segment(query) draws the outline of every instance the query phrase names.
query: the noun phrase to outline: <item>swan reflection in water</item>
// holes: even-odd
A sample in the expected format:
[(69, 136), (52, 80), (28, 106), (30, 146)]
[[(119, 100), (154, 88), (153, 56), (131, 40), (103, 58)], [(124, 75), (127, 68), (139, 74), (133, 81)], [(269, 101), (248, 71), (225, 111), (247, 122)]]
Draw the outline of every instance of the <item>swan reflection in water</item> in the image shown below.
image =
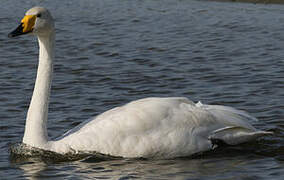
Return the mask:
[[(255, 166), (254, 161), (248, 162), (246, 156), (240, 155), (239, 158), (235, 158), (236, 156), (231, 157), (229, 152), (225, 157), (223, 152), (217, 152), (218, 155), (209, 153), (192, 158), (185, 158), (162, 160), (151, 160), (122, 158), (118, 159), (98, 159), (95, 157), (89, 157), (82, 160), (60, 163), (48, 162), (37, 159), (34, 157), (27, 158), (26, 161), (22, 159), (14, 162), (15, 166), (23, 170), (24, 174), (23, 176), (29, 179), (50, 178), (55, 178), (66, 177), (71, 178), (106, 179), (135, 178), (167, 179), (177, 175), (186, 178), (202, 178), (220, 176), (224, 177), (227, 174), (229, 178), (232, 171), (239, 171), (241, 172), (249, 166)], [(237, 150), (233, 150), (232, 153), (236, 155)], [(49, 160), (53, 160), (51, 156)], [(247, 155), (251, 157), (251, 154)]]

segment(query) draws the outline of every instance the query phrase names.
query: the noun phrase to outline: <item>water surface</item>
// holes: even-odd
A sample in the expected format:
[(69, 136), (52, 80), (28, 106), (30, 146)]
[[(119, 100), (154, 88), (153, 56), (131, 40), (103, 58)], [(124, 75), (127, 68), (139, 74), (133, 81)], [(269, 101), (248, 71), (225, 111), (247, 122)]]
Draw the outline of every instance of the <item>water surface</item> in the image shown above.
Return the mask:
[[(189, 0), (103, 0), (20, 1), (10, 0), (1, 4), (0, 19), (0, 150), (0, 173), (4, 179), (31, 179), (35, 178), (58, 179), (76, 178), (81, 179), (215, 179), (282, 179), (284, 175), (284, 103), (284, 33), (284, 6), (242, 3), (227, 3)], [(8, 39), (7, 34), (16, 27), (26, 10), (35, 5), (45, 6), (51, 11), (56, 21), (56, 57), (48, 126), (49, 137), (54, 138), (87, 119), (109, 109), (137, 99), (152, 96), (185, 96), (195, 101), (211, 104), (222, 104), (245, 110), (260, 120), (252, 124), (259, 129), (273, 131), (276, 135), (260, 139), (256, 142), (237, 147), (220, 149), (194, 157), (165, 160), (121, 159), (107, 159), (86, 158), (82, 160), (63, 162), (56, 162), (41, 158), (10, 158), (8, 151), (10, 145), (21, 141), (23, 136), (26, 112), (29, 104), (35, 78), (37, 59), (37, 48), (36, 39), (28, 35), (13, 39)]]

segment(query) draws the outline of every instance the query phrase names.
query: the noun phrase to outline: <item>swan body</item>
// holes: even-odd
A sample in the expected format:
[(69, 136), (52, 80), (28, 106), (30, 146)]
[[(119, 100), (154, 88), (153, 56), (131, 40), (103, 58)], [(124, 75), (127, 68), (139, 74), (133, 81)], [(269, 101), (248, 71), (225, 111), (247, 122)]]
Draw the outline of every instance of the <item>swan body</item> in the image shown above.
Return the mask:
[(253, 140), (264, 135), (271, 134), (270, 132), (260, 131), (251, 126), (248, 121), (256, 119), (242, 111), (230, 107), (213, 105), (205, 105), (199, 102), (195, 104), (188, 99), (183, 97), (161, 98), (147, 98), (134, 101), (120, 107), (114, 108), (84, 122), (54, 140), (48, 140), (46, 124), (48, 113), (48, 104), (52, 77), (54, 53), (54, 42), (55, 36), (53, 19), (48, 10), (41, 7), (35, 7), (28, 10), (19, 27), (14, 31), (9, 34), (9, 38), (24, 34), (32, 33), (38, 37), (39, 47), (39, 62), (36, 80), (32, 98), (27, 115), (23, 143), (30, 146), (52, 151), (63, 154), (69, 153), (86, 152), (97, 152), (109, 155), (125, 157), (167, 158), (186, 156), (212, 149), (218, 145), (217, 141), (222, 141), (228, 144), (233, 145)]

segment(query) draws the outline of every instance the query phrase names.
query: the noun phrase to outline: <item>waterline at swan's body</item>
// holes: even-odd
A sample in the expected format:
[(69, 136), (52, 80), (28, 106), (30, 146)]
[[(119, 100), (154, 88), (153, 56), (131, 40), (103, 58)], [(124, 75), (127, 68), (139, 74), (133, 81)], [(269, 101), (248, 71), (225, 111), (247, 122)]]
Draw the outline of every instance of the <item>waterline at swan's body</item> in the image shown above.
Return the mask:
[(55, 33), (53, 19), (49, 12), (45, 8), (35, 7), (28, 11), (20, 26), (8, 36), (12, 37), (28, 33), (32, 33), (38, 37), (40, 50), (39, 51), (39, 62), (36, 81), (34, 90), (27, 116), (25, 131), (23, 142), (27, 145), (63, 154), (73, 152), (91, 152), (93, 151), (113, 156), (130, 157), (155, 157), (164, 158), (186, 156), (209, 150), (217, 146), (214, 142), (221, 141), (233, 145), (253, 140), (270, 132), (259, 131), (250, 125), (248, 121), (256, 119), (244, 112), (225, 106), (204, 105), (200, 103), (196, 104), (186, 98), (147, 98), (131, 102), (123, 106), (112, 109), (100, 115), (85, 122), (66, 133), (62, 136), (52, 141), (48, 141), (46, 124), (48, 115), (48, 105), (53, 69)]

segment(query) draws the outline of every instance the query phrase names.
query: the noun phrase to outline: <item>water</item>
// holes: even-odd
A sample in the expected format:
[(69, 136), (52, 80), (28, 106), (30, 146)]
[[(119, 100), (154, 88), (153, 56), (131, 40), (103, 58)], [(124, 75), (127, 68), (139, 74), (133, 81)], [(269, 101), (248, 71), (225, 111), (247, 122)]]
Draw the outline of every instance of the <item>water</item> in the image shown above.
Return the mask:
[[(88, 179), (240, 179), (284, 179), (284, 90), (284, 6), (242, 3), (228, 3), (188, 0), (101, 0), (21, 1), (11, 0), (1, 4), (0, 15), (0, 145), (0, 169), (1, 179)], [(12, 144), (21, 142), (24, 130), (25, 118), (31, 95), (35, 78), (37, 55), (36, 39), (29, 36), (24, 36), (14, 39), (8, 39), (7, 34), (16, 27), (27, 9), (38, 4), (47, 7), (52, 13), (56, 20), (57, 37), (55, 71), (52, 89), (48, 127), (49, 136), (54, 138), (85, 120), (109, 109), (136, 99), (151, 96), (185, 96), (195, 101), (201, 100), (209, 104), (223, 104), (248, 111), (260, 120), (252, 124), (259, 129), (273, 131), (276, 135), (261, 139), (256, 142), (235, 147), (227, 147), (194, 157), (163, 160), (121, 159), (86, 157), (81, 160), (59, 161), (42, 156), (26, 158), (10, 157), (8, 150)]]

